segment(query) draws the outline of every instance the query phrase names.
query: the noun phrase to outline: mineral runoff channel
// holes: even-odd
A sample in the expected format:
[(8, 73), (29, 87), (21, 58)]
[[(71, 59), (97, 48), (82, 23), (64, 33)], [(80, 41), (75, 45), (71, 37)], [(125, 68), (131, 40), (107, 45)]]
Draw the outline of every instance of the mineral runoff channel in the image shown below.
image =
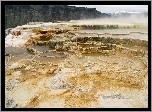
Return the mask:
[(5, 45), (6, 54), (5, 55), (5, 107), (8, 108), (147, 108), (148, 106), (148, 30), (148, 26), (144, 24), (107, 24), (87, 23), (78, 21), (62, 22), (60, 21), (56, 23), (32, 22), (25, 25), (19, 26), (15, 28), (9, 29), (6, 30)]

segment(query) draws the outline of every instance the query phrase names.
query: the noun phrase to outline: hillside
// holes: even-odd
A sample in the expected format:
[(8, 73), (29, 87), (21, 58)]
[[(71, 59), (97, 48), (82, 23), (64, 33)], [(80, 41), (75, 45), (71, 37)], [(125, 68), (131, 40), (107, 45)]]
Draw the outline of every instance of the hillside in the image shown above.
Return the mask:
[(64, 5), (6, 5), (5, 8), (5, 29), (9, 28), (13, 28), (17, 26), (19, 26), (25, 24), (29, 22), (48, 22), (65, 21), (73, 20), (86, 19), (90, 19), (104, 17), (110, 16), (108, 14), (102, 13), (96, 10), (96, 8), (91, 8), (79, 7)]

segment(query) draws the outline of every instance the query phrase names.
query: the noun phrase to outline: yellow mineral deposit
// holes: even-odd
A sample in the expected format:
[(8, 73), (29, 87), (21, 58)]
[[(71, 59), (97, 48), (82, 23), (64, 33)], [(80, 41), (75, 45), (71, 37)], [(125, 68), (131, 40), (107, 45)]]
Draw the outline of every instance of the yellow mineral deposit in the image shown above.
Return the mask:
[[(59, 22), (54, 28), (46, 28), (42, 25), (37, 28), (32, 27), (32, 25), (20, 26), (12, 30), (12, 33), (8, 34), (5, 39), (6, 54), (5, 77), (5, 92), (6, 90), (5, 99), (5, 104), (6, 108), (147, 108), (148, 106), (148, 41), (147, 29), (132, 29), (126, 26), (126, 29), (114, 24), (108, 26), (100, 24), (93, 25), (70, 23), (64, 25), (65, 27), (58, 26)], [(19, 50), (14, 50), (17, 46)], [(137, 38), (135, 35), (135, 31), (138, 36)], [(48, 26), (46, 22), (44, 26)], [(12, 38), (15, 34), (16, 38)], [(11, 56), (11, 59), (7, 59)]]

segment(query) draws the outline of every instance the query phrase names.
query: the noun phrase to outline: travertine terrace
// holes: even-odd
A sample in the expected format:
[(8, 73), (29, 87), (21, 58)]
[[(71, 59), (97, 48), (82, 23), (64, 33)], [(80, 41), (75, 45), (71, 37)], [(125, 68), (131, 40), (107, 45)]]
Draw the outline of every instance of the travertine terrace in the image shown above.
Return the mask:
[(6, 108), (147, 108), (148, 106), (148, 35), (147, 28), (142, 25), (124, 25), (110, 24), (106, 25), (94, 24), (79, 24), (71, 22), (47, 23), (40, 22), (42, 23), (32, 23), (20, 26), (10, 30), (6, 36), (5, 41), (5, 47), (6, 51), (5, 58), (5, 104)]

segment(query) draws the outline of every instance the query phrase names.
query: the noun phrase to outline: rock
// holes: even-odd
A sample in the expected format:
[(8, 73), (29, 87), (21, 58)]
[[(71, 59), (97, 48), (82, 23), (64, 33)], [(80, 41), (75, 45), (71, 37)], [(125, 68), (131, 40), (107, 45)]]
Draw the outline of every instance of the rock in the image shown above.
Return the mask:
[(101, 69), (100, 65), (94, 64), (89, 63), (92, 65), (86, 64), (82, 65), (85, 67), (85, 73), (88, 74), (92, 74), (101, 73)]
[(52, 74), (58, 69), (54, 67), (55, 68), (50, 68), (47, 73)]
[(48, 71), (48, 69), (44, 68), (39, 68), (37, 72), (40, 74), (45, 75)]
[(17, 71), (13, 73), (13, 74), (15, 78), (20, 78), (18, 77), (22, 74), (21, 71)]
[(7, 87), (6, 85), (6, 90), (10, 91), (11, 90), (16, 86), (17, 86), (17, 85), (19, 81), (17, 80), (12, 79), (8, 85)]
[(95, 71), (93, 67), (86, 67), (85, 70), (86, 75), (87, 74), (91, 74), (95, 73)]
[(11, 97), (6, 97), (5, 100), (5, 108), (14, 108), (18, 106), (18, 104), (16, 104), (14, 99)]
[(66, 79), (70, 77), (75, 76), (76, 73), (75, 68), (67, 68), (65, 67), (70, 67), (72, 66), (68, 66), (62, 63), (62, 64), (59, 65), (58, 69), (60, 70), (53, 78), (51, 82), (51, 87), (55, 89), (71, 88), (72, 86), (72, 84), (71, 84), (67, 82), (66, 83)]
[(10, 69), (14, 69), (18, 67), (19, 67), (19, 63), (17, 62), (13, 63), (9, 68)]
[(90, 88), (84, 88), (80, 86), (76, 86), (74, 89), (77, 91), (82, 92), (88, 92), (92, 89)]
[(54, 84), (50, 86), (54, 89), (65, 89), (73, 87), (72, 84), (68, 83), (63, 83), (61, 84)]
[(30, 65), (26, 67), (25, 70), (29, 70), (34, 68)]
[(32, 76), (36, 76), (38, 74), (36, 72), (32, 72), (31, 74)]
[(27, 48), (28, 51), (32, 54), (37, 55), (35, 54), (40, 54), (40, 52), (33, 48)]
[(13, 31), (11, 34), (15, 36), (17, 36), (21, 35), (21, 31)]
[(124, 99), (124, 97), (120, 94), (115, 94), (117, 95), (112, 95), (108, 96), (102, 95), (103, 99), (109, 99), (107, 98), (118, 99)]

